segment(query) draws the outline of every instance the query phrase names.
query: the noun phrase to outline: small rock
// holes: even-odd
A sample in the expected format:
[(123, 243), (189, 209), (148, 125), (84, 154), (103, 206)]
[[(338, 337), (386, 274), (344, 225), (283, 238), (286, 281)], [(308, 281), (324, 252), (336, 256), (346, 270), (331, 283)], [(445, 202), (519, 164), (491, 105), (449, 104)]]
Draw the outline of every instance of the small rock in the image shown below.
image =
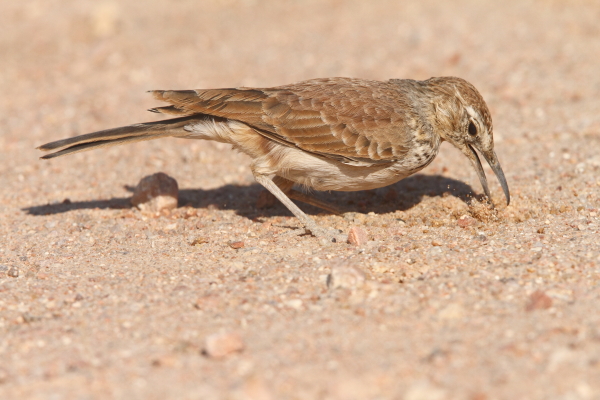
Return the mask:
[(553, 302), (551, 298), (543, 291), (538, 290), (529, 295), (529, 300), (526, 306), (526, 311), (530, 312), (531, 311), (539, 309), (547, 309), (551, 307)]
[(353, 289), (363, 285), (365, 283), (366, 277), (365, 273), (357, 267), (343, 264), (340, 264), (332, 266), (331, 271), (327, 278), (327, 285), (330, 289), (343, 288)]
[(348, 235), (348, 240), (347, 238), (348, 243), (359, 246), (364, 244), (368, 241), (368, 237), (366, 232), (364, 229), (355, 226), (351, 228)]
[(239, 249), (244, 247), (245, 245), (244, 241), (235, 241), (228, 243), (231, 248), (235, 249)]
[(8, 270), (7, 275), (10, 277), (16, 278), (19, 276), (19, 272), (18, 268), (13, 266)]
[(476, 224), (476, 220), (473, 218), (465, 214), (466, 215), (462, 215), (457, 221), (458, 226), (464, 228), (475, 225)]
[(199, 237), (191, 241), (190, 245), (193, 246), (204, 244), (209, 242), (208, 238), (206, 237)]
[(150, 212), (156, 212), (173, 209), (177, 207), (178, 199), (178, 185), (175, 179), (161, 172), (144, 177), (139, 183), (135, 189), (131, 202), (134, 206), (138, 207), (141, 211)]
[(209, 357), (214, 358), (221, 358), (235, 352), (240, 352), (245, 348), (242, 338), (238, 333), (232, 332), (225, 332), (221, 333), (216, 333), (208, 336), (205, 340), (205, 344), (202, 352)]
[(286, 301), (285, 300), (284, 304), (289, 307), (297, 310), (301, 310), (303, 306), (303, 301), (300, 299), (291, 299)]

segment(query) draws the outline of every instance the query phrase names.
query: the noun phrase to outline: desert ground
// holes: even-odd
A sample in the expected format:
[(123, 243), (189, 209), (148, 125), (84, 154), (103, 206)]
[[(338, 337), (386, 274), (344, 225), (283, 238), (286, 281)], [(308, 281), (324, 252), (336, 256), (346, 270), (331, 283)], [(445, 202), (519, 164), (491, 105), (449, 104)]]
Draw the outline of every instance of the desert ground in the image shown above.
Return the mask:
[[(132, 1), (2, 0), (0, 6), (0, 382), (1, 399), (403, 399), (407, 400), (600, 399), (600, 1), (403, 1), (281, 0)], [(311, 206), (299, 205), (322, 226), (343, 231), (362, 230), (368, 239), (357, 244), (330, 243), (306, 234), (297, 219), (281, 204), (258, 208), (263, 190), (252, 178), (248, 157), (215, 142), (166, 139), (92, 151), (43, 162), (36, 147), (50, 141), (107, 128), (161, 118), (145, 110), (159, 105), (147, 90), (275, 86), (311, 78), (336, 76), (376, 79), (458, 76), (474, 83), (488, 103), (494, 122), (495, 147), (510, 187), (513, 202), (507, 207), (498, 181), (486, 165), (495, 208), (485, 205), (478, 177), (466, 158), (446, 142), (430, 167), (390, 187), (361, 192), (319, 192), (314, 195), (343, 209), (344, 215), (329, 214)], [(178, 208), (158, 213), (142, 212), (130, 204), (133, 189), (143, 177), (162, 171), (179, 183)]]

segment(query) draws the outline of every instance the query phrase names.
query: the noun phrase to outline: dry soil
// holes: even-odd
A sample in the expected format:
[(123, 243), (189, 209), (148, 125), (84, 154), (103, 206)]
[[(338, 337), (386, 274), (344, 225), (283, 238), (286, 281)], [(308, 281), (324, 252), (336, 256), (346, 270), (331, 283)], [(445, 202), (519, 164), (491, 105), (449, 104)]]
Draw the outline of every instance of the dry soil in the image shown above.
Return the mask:
[[(1, 0), (0, 5), (0, 325), (0, 399), (404, 399), (409, 400), (600, 399), (600, 1), (343, 1), (339, 0), (273, 1), (133, 1)], [(431, 167), (391, 187), (359, 193), (318, 193), (319, 198), (334, 202), (348, 212), (340, 217), (302, 206), (322, 225), (347, 232), (354, 227), (364, 229), (369, 240), (365, 244), (325, 243), (303, 232), (285, 207), (257, 208), (261, 187), (253, 182), (246, 157), (221, 144), (170, 139), (83, 153), (47, 162), (38, 160), (37, 145), (68, 136), (157, 118), (145, 110), (156, 105), (146, 90), (278, 85), (315, 77), (345, 76), (375, 79), (404, 78), (424, 79), (444, 75), (462, 76), (479, 88), (493, 113), (496, 149), (513, 194), (511, 206), (504, 207), (501, 189), (487, 167), (496, 208), (491, 210), (476, 200), (482, 189), (466, 158), (446, 143)], [(146, 175), (164, 171), (180, 183), (179, 208), (157, 215), (145, 214), (130, 206), (131, 189)]]

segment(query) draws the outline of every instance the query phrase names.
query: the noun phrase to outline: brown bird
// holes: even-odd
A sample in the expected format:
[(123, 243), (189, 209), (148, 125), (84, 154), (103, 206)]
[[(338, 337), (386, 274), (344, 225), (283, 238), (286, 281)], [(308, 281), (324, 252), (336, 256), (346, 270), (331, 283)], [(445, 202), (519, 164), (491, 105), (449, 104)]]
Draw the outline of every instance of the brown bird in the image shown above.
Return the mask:
[(250, 167), (256, 180), (285, 205), (313, 235), (336, 239), (336, 234), (321, 228), (292, 202), (291, 198), (334, 212), (337, 208), (291, 188), (296, 184), (319, 190), (358, 191), (387, 186), (421, 170), (432, 162), (438, 152), (441, 142), (448, 141), (467, 156), (477, 172), (486, 196), (490, 198), (486, 177), (476, 151), (484, 156), (499, 180), (509, 205), (510, 199), (508, 185), (494, 150), (492, 119), (486, 103), (473, 85), (458, 77), (437, 77), (423, 81), (392, 79), (386, 82), (347, 78), (331, 78), (317, 79), (271, 88), (246, 88), (161, 91), (151, 91), (155, 98), (171, 104), (149, 110), (177, 117), (167, 120), (138, 124), (91, 133), (42, 145), (38, 148), (43, 151), (56, 151), (41, 158), (47, 159), (101, 147), (166, 137), (212, 140), (232, 144), (234, 148), (249, 155), (253, 159)]

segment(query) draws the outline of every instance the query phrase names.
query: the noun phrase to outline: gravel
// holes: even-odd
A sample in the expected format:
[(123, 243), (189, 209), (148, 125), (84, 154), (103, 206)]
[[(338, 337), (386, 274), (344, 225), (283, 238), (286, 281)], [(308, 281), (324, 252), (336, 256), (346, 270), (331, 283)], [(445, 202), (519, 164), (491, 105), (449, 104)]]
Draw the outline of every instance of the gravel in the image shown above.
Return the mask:
[[(249, 0), (169, 1), (96, 1), (34, 0), (2, 3), (0, 71), (0, 266), (0, 354), (0, 399), (90, 398), (141, 399), (229, 399), (234, 398), (311, 399), (596, 399), (600, 397), (600, 164), (598, 156), (600, 145), (600, 3), (591, 1), (468, 1), (284, 1), (264, 3)], [(422, 79), (443, 75), (461, 76), (474, 84), (486, 99), (494, 119), (495, 147), (511, 190), (512, 204), (506, 208), (500, 187), (486, 166), (495, 209), (483, 202), (477, 176), (465, 157), (446, 143), (430, 167), (388, 188), (354, 193), (314, 193), (346, 212), (341, 217), (300, 205), (322, 227), (348, 235), (354, 227), (365, 231), (367, 240), (360, 244), (323, 242), (305, 233), (296, 219), (253, 181), (248, 158), (223, 144), (179, 139), (162, 139), (42, 161), (35, 147), (55, 139), (157, 118), (145, 110), (158, 105), (146, 90), (278, 85), (315, 77), (346, 76), (375, 79), (406, 78)], [(178, 207), (149, 214), (131, 206), (132, 189), (143, 177), (162, 172), (178, 181)], [(201, 355), (207, 336), (235, 331), (243, 340), (244, 350), (216, 358)], [(327, 287), (327, 278), (339, 275), (340, 288)], [(339, 265), (360, 270), (363, 275), (337, 269)]]

